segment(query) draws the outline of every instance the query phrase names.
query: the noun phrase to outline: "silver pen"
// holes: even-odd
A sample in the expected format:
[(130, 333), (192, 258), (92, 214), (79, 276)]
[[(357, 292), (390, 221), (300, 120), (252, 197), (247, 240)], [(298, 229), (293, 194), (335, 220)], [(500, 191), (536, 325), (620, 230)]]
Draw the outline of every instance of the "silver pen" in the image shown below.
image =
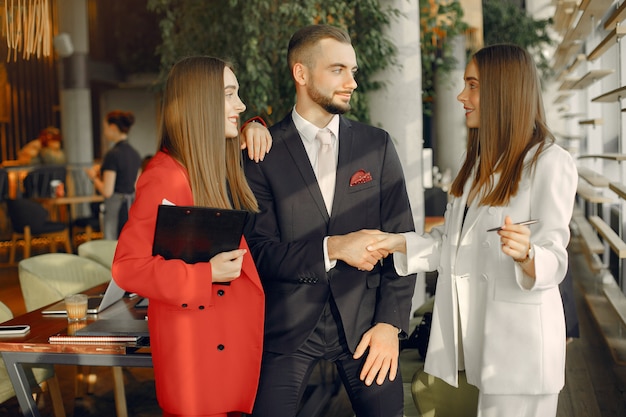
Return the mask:
[[(539, 220), (537, 219), (532, 219), (530, 220), (524, 221), (516, 223), (513, 224), (517, 225), (531, 225), (539, 222)], [(502, 227), (495, 227), (497, 228), (492, 228), (487, 230), (487, 232), (498, 231), (502, 229)]]

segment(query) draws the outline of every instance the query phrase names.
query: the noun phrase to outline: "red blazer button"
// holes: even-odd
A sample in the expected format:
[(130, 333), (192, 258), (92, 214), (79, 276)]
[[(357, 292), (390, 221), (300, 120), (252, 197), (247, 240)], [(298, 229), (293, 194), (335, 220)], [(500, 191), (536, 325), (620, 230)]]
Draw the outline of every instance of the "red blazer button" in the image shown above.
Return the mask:
[(217, 349), (221, 351), (225, 349), (224, 345), (220, 344), (217, 346)]

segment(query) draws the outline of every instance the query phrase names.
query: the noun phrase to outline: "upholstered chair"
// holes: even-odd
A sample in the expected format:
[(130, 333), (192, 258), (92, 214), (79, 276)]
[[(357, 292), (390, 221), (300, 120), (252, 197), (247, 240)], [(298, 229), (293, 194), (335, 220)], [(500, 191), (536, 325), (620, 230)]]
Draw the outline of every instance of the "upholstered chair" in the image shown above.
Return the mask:
[(72, 253), (72, 248), (69, 235), (69, 229), (68, 225), (62, 222), (48, 221), (49, 214), (47, 210), (40, 204), (33, 200), (27, 199), (11, 199), (7, 201), (7, 209), (13, 230), (9, 258), (9, 264), (15, 263), (15, 257), (17, 242), (23, 239), (24, 243), (24, 259), (29, 258), (31, 251), (31, 243), (33, 238), (42, 237), (49, 239), (51, 252), (56, 252), (57, 238), (62, 242), (67, 253)]
[(117, 243), (117, 240), (97, 239), (80, 244), (77, 249), (78, 255), (93, 260), (110, 269), (112, 265)]

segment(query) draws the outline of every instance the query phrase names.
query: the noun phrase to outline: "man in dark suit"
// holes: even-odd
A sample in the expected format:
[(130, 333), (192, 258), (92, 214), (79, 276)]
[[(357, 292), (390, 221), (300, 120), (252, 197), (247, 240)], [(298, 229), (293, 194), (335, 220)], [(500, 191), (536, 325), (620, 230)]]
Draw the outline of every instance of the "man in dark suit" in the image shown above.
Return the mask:
[[(274, 143), (263, 163), (246, 163), (246, 176), (261, 208), (246, 236), (266, 293), (265, 341), (260, 383), (253, 413), (255, 417), (295, 417), (312, 368), (321, 358), (335, 363), (357, 416), (401, 417), (403, 413), (403, 385), (398, 373), (399, 338), (406, 335), (416, 276), (400, 277), (395, 273), (392, 256), (380, 261), (384, 254), (364, 249), (373, 239), (366, 229), (400, 232), (415, 230), (401, 165), (389, 135), (383, 130), (345, 119), (341, 115), (350, 109), (351, 94), (358, 85), (354, 78), (357, 68), (356, 54), (347, 33), (339, 28), (315, 24), (297, 31), (289, 42), (288, 60), (296, 88), (296, 104), (292, 112), (270, 129)], [(330, 159), (332, 173), (325, 170)]]

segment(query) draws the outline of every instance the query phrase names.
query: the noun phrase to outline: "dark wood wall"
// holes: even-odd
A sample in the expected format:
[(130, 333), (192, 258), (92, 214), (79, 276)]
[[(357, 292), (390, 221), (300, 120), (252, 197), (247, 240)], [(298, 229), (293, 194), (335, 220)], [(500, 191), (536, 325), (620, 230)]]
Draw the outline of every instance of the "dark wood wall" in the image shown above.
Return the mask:
[(0, 37), (0, 155), (3, 161), (15, 159), (18, 151), (24, 144), (36, 138), (41, 130), (48, 126), (60, 127), (57, 65), (54, 56), (46, 57), (32, 57), (28, 60), (23, 59), (21, 54), (13, 57), (13, 53), (8, 61), (8, 50), (5, 37)]
[[(159, 60), (155, 53), (156, 46), (161, 42), (157, 16), (146, 10), (147, 0), (105, 1), (87, 0), (89, 33), (89, 68), (93, 102), (92, 119), (99, 120), (99, 94), (125, 81), (127, 75), (145, 72), (158, 72)], [(8, 50), (5, 35), (0, 35), (0, 157), (2, 161), (14, 160), (20, 148), (38, 136), (39, 131), (48, 126), (60, 127), (59, 82), (59, 67), (55, 56), (25, 59), (19, 53), (14, 62), (13, 57), (7, 62)], [(50, 0), (53, 34), (58, 33), (56, 0)], [(100, 123), (94, 123), (94, 152), (100, 153)], [(0, 30), (4, 33), (4, 28), (0, 25)], [(5, 24), (2, 17), (0, 24)]]

